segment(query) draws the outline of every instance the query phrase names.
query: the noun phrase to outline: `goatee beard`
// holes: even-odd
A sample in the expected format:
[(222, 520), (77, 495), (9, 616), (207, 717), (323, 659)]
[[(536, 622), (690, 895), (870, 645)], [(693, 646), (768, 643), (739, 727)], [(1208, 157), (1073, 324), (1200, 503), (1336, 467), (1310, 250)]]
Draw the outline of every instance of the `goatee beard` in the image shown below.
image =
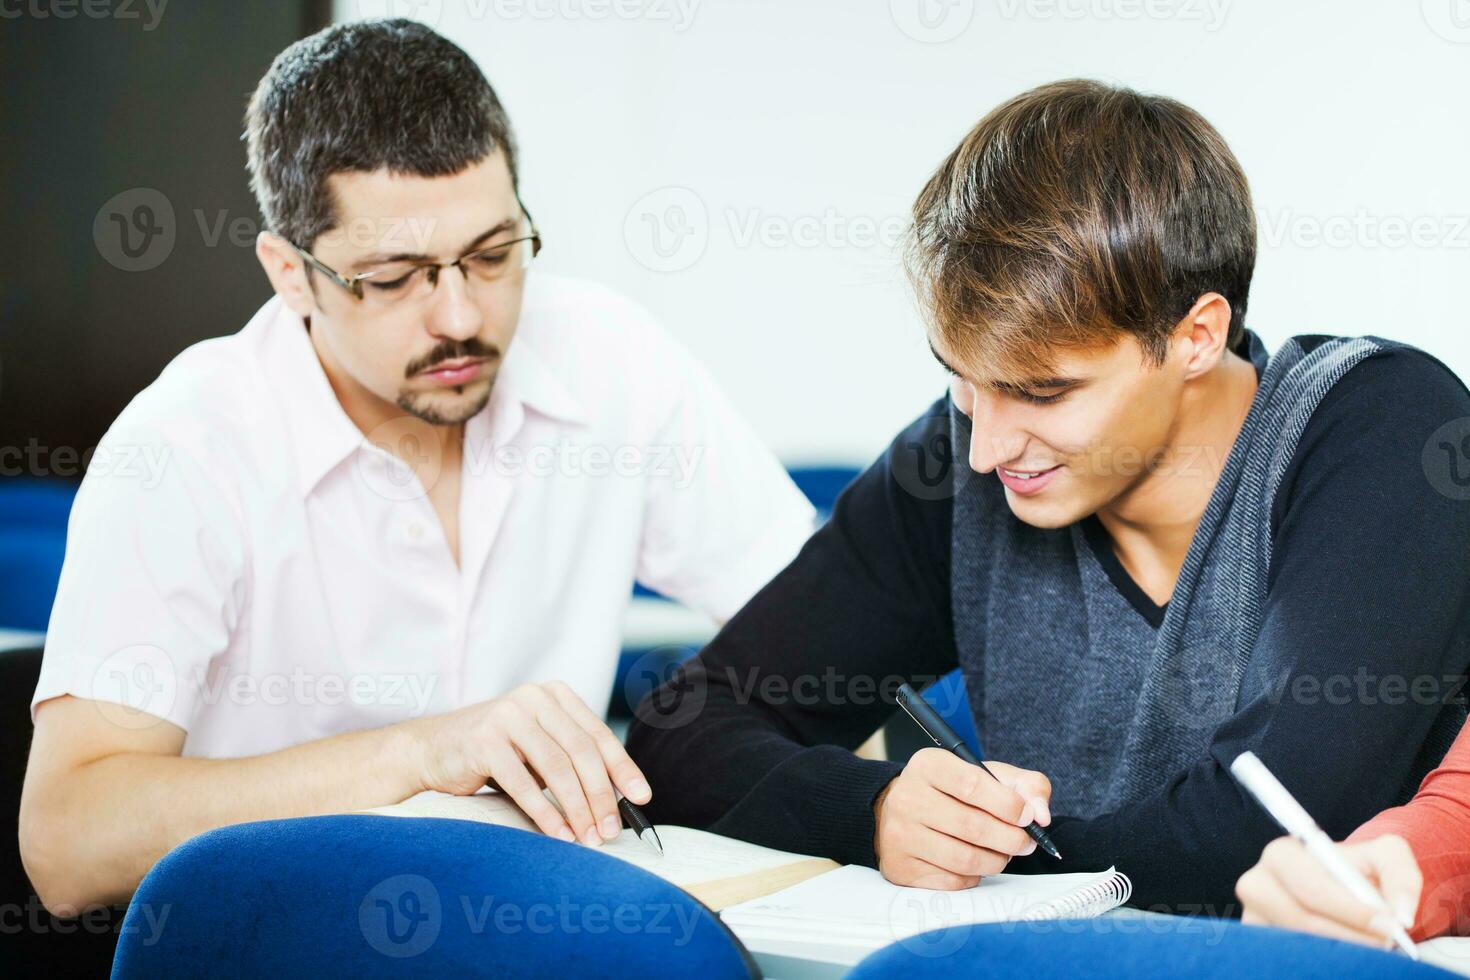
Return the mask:
[[(461, 424), (479, 413), (489, 401), (493, 387), (493, 383), (486, 388), (482, 396), (449, 412), (443, 411), (432, 403), (432, 396), (423, 393), (401, 392), (397, 400), (397, 405), (406, 412), (430, 424), (437, 425), (454, 425)], [(458, 386), (451, 389), (456, 395), (464, 393), (464, 386)]]

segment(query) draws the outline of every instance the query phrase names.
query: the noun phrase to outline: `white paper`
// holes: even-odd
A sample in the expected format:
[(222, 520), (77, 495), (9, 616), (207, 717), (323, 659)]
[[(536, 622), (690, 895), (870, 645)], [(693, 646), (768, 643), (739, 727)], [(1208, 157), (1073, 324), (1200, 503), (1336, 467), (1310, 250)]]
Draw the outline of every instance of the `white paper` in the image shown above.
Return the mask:
[[(807, 855), (792, 854), (681, 826), (659, 825), (655, 828), (665, 851), (661, 856), (630, 829), (625, 828), (619, 837), (594, 849), (635, 865), (679, 886), (693, 885), (777, 867), (808, 859)], [(494, 824), (539, 833), (534, 823), (506, 795), (490, 790), (472, 796), (460, 797), (434, 792), (420, 794), (399, 804), (362, 811), (383, 816), (461, 819)]]
[(824, 940), (872, 950), (929, 930), (953, 926), (1018, 920), (1042, 911), (1052, 903), (1106, 883), (1114, 874), (1113, 869), (1098, 873), (988, 876), (972, 889), (946, 891), (898, 886), (886, 881), (878, 871), (858, 866), (847, 866), (762, 898), (730, 907), (720, 915), (741, 938), (798, 940), (802, 937), (820, 937)]

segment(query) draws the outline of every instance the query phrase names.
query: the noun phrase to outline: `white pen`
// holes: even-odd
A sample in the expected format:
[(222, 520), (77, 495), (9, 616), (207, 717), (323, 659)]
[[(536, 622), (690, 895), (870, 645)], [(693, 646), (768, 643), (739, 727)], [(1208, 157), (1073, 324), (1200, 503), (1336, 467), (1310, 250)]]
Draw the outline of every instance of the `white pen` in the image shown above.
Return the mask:
[[(1289, 834), (1298, 839), (1335, 879), (1360, 901), (1382, 912), (1389, 921), (1398, 922), (1382, 896), (1352, 864), (1344, 858), (1337, 846), (1254, 753), (1247, 751), (1237, 756), (1230, 766), (1231, 774)], [(1395, 925), (1391, 937), (1407, 956), (1415, 960), (1420, 958), (1411, 939), (1401, 926)]]

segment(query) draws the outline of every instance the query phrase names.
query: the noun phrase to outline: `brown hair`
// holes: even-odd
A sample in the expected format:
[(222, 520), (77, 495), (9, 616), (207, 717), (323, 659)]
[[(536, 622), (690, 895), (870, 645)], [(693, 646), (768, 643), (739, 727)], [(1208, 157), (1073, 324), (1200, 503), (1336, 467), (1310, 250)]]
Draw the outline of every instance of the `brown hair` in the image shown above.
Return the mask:
[(1241, 340), (1256, 246), (1255, 221), (1246, 177), (1222, 137), (1198, 113), (1177, 101), (1087, 80), (1064, 80), (1023, 92), (987, 114), (938, 168), (916, 199), (906, 256), (909, 272), (938, 337), (958, 357), (1002, 374), (1046, 375), (1057, 349), (1089, 349), (1131, 333), (1154, 364), (1163, 363), (1171, 330), (1203, 293), (1218, 292), (1231, 304), (1230, 347)]

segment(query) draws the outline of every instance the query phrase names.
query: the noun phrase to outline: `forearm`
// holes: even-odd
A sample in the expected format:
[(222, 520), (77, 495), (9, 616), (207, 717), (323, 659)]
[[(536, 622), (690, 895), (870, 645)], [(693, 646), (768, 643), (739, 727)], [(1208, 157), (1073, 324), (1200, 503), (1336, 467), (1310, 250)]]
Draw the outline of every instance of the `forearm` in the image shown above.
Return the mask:
[(347, 811), (397, 802), (421, 790), (413, 722), (378, 729), (344, 734), (258, 756), (234, 759), (204, 759), (136, 752), (112, 754), (65, 770), (40, 771), (29, 775), (21, 822), (22, 850), (27, 868), (45, 904), (56, 912), (89, 904), (126, 901), (150, 868), (171, 849), (195, 835), (217, 827), (250, 821)]
[[(1081, 870), (1118, 866), (1135, 884), (1130, 905), (1184, 914), (1239, 915), (1234, 883), (1259, 859), (1264, 846), (1283, 832), (1235, 782), (1227, 767), (1242, 750), (1253, 749), (1331, 836), (1339, 837), (1391, 803), (1437, 712), (1435, 705), (1287, 703), (1265, 692), (1219, 729), (1205, 757), (1140, 801), (1088, 820), (1059, 816), (1049, 832), (1071, 867)], [(1012, 861), (1012, 870), (1025, 873), (1052, 870), (1044, 856), (1034, 855)]]
[[(729, 665), (714, 666), (700, 658), (685, 666), (683, 673), (662, 693), (664, 712), (654, 717), (646, 701), (628, 737), (629, 749), (656, 789), (648, 812), (655, 821), (698, 827), (775, 848), (829, 857), (847, 863), (874, 864), (872, 799), (903, 768), (897, 763), (859, 759), (852, 751), (870, 734), (878, 715), (854, 705), (852, 713), (805, 719), (798, 730), (784, 718), (794, 707), (778, 699), (747, 702), (731, 680)], [(758, 681), (750, 691), (760, 690), (758, 669), (749, 668), (744, 675)], [(667, 728), (648, 723), (649, 718), (679, 721)], [(681, 706), (697, 704), (700, 708), (681, 718)], [(886, 711), (875, 692), (872, 698), (880, 713)]]
[(874, 864), (872, 798), (902, 767), (858, 758), (852, 753), (894, 713), (894, 689), (904, 680), (920, 689), (956, 667), (948, 588), (950, 499), (926, 500), (908, 492), (894, 476), (891, 462), (915, 442), (930, 443), (935, 419), (947, 426), (947, 402), (940, 400), (840, 496), (831, 520), (809, 540), (796, 560), (760, 591), (676, 678), (641, 704), (629, 733), (628, 749), (653, 782), (652, 819), (703, 827), (775, 847), (820, 854), (850, 863)]
[[(1237, 916), (1239, 912), (1234, 892), (1236, 880), (1258, 858), (1265, 844), (1281, 833), (1264, 813), (1233, 786), (1230, 775), (1213, 760), (1206, 760), (1177, 776), (1162, 790), (1133, 805), (1090, 819), (1056, 816), (1048, 832), (1065, 859), (1062, 870), (1089, 871), (1115, 867), (1128, 875), (1133, 885), (1130, 906), (1179, 915)], [(1006, 870), (1019, 873), (1046, 873), (1058, 870), (1055, 861), (1038, 850), (1034, 855), (1013, 859)]]

